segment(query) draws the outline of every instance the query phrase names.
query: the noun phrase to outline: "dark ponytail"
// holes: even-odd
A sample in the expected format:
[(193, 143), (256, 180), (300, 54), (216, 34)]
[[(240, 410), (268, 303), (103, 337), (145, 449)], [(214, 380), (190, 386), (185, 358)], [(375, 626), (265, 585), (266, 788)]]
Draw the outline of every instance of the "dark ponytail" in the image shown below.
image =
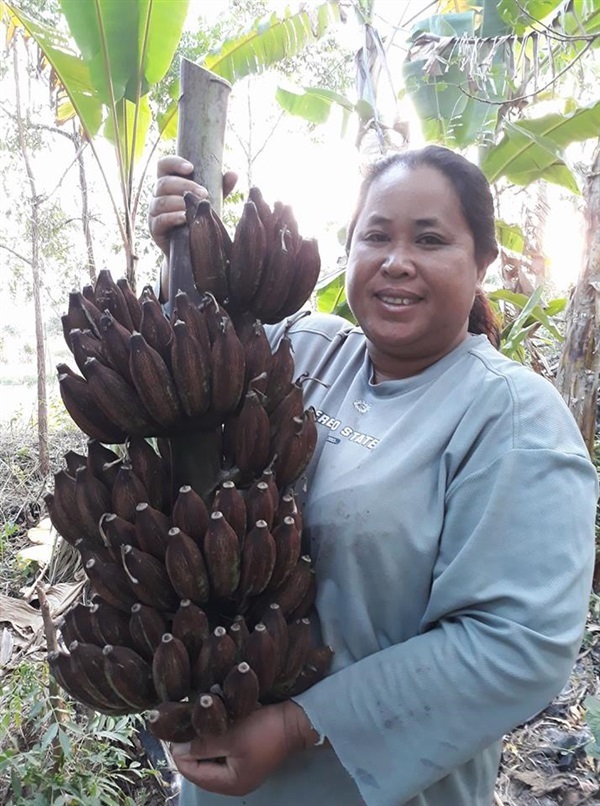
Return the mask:
[(475, 334), (485, 334), (494, 347), (499, 348), (500, 344), (500, 328), (498, 318), (491, 305), (484, 291), (478, 287), (469, 317), (468, 326), (468, 332)]

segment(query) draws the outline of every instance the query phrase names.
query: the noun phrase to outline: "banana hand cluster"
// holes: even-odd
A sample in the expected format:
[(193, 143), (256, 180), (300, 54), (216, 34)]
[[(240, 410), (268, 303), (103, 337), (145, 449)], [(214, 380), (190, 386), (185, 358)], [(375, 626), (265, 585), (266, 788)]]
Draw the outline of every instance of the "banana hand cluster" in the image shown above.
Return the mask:
[(302, 549), (302, 518), (291, 486), (306, 470), (317, 440), (314, 410), (303, 408), (303, 377), (295, 380), (290, 341), (286, 336), (272, 353), (262, 324), (280, 321), (303, 306), (317, 281), (320, 263), (316, 242), (301, 238), (290, 208), (277, 202), (272, 211), (256, 188), (251, 190), (232, 240), (208, 203), (186, 194), (190, 254), (200, 305), (178, 292), (169, 319), (149, 286), (138, 300), (125, 280), (113, 281), (109, 271), (100, 272), (96, 285), (71, 294), (62, 327), (78, 372), (63, 364), (58, 367), (61, 396), (73, 420), (89, 436), (87, 456), (70, 450), (45, 502), (55, 528), (78, 552), (94, 593), (90, 604), (76, 604), (62, 619), (60, 651), (49, 654), (50, 669), (64, 690), (89, 707), (111, 715), (145, 711), (150, 729), (161, 739), (186, 742), (197, 735), (221, 732), (262, 704), (281, 701), (310, 687), (328, 672), (332, 649), (312, 644), (310, 618), (317, 590), (310, 558)]

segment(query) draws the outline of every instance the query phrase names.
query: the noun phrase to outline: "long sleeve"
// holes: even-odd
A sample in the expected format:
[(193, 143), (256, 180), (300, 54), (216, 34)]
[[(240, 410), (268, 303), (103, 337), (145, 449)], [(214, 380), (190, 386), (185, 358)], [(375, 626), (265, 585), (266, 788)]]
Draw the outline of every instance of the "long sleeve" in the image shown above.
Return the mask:
[(461, 481), (447, 496), (444, 526), (421, 633), (397, 645), (387, 647), (341, 670), (297, 698), (317, 730), (327, 736), (342, 764), (352, 776), (369, 806), (398, 804), (419, 793), (539, 710), (555, 696), (568, 678), (578, 648), (588, 603), (593, 563), (593, 532), (596, 481), (590, 464), (580, 456), (545, 450), (513, 450), (492, 464)]

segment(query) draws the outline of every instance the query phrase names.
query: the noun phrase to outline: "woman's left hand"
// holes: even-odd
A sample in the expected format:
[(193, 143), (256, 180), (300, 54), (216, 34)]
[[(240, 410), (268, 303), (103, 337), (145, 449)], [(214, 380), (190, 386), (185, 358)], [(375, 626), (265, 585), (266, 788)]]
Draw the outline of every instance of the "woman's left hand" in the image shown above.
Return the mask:
[(287, 756), (315, 742), (317, 736), (302, 708), (290, 700), (276, 705), (264, 706), (236, 724), (223, 735), (216, 737), (197, 738), (188, 744), (173, 744), (171, 750), (173, 759), (180, 773), (199, 788), (222, 795), (243, 796), (255, 790), (275, 771)]

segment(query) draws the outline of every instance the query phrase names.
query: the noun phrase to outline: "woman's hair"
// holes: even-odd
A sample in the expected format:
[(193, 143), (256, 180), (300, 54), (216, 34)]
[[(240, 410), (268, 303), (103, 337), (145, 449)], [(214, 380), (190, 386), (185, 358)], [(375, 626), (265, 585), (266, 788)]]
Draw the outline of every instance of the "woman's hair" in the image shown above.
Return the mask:
[[(495, 221), (493, 199), (488, 181), (480, 169), (461, 155), (444, 147), (432, 145), (420, 149), (395, 152), (369, 166), (360, 188), (357, 205), (348, 227), (346, 245), (349, 250), (359, 213), (364, 205), (369, 190), (374, 181), (392, 167), (401, 165), (411, 170), (423, 166), (435, 168), (448, 179), (460, 201), (461, 209), (474, 241), (475, 260), (479, 269), (485, 267), (495, 259), (498, 253), (498, 247), (495, 235)], [(469, 331), (476, 334), (486, 334), (494, 346), (499, 347), (500, 335), (497, 318), (483, 290), (478, 288), (469, 319)]]

